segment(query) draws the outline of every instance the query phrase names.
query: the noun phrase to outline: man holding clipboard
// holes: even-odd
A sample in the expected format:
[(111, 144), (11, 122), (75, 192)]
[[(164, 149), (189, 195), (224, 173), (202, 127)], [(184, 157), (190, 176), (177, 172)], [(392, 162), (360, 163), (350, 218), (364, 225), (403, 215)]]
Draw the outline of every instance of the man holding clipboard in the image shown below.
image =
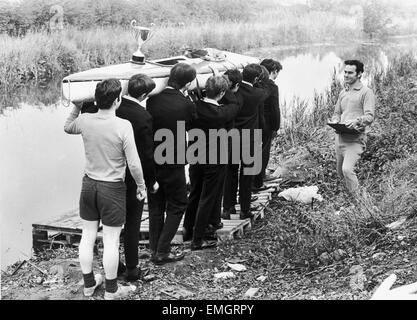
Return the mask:
[(358, 180), (354, 170), (357, 162), (360, 158), (365, 149), (366, 141), (366, 134), (369, 130), (369, 127), (374, 120), (375, 106), (375, 97), (373, 91), (361, 82), (361, 78), (364, 71), (364, 67), (363, 63), (357, 60), (346, 60), (345, 65), (344, 74), (345, 88), (340, 92), (333, 117), (328, 124), (336, 130), (336, 149), (337, 171), (339, 177), (345, 179), (346, 186), (350, 192), (354, 193), (359, 188)]

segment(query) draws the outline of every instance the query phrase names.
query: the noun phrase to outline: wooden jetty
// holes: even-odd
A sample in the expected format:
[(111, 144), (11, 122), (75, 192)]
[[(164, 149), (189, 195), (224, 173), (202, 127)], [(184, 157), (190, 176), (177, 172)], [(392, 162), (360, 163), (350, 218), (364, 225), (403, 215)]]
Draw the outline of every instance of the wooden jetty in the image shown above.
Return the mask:
[[(45, 245), (78, 245), (82, 234), (82, 222), (79, 216), (79, 208), (68, 211), (61, 215), (48, 220), (39, 222), (32, 224), (33, 244), (35, 251)], [(250, 219), (240, 220), (239, 216), (240, 210), (240, 205), (236, 206), (237, 215), (231, 215), (231, 220), (222, 220), (224, 227), (216, 232), (219, 241), (224, 241), (242, 237), (246, 231), (250, 230), (253, 223), (258, 220), (263, 219), (265, 210), (272, 198), (272, 194), (279, 189), (279, 181), (274, 181), (265, 184), (270, 188), (253, 194), (256, 199), (251, 203), (252, 211), (254, 218)], [(146, 245), (149, 241), (149, 216), (147, 204), (145, 203), (140, 230), (140, 243)], [(183, 221), (182, 219), (176, 235), (173, 240), (173, 244), (179, 244), (183, 243), (182, 235)], [(102, 234), (101, 227), (99, 227), (98, 237), (98, 241), (102, 241)]]

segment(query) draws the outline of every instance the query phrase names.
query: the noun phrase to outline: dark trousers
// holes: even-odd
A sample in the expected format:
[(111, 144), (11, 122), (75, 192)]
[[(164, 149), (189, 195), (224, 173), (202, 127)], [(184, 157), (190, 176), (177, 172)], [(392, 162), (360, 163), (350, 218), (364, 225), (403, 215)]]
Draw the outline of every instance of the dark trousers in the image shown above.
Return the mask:
[(124, 250), (126, 265), (127, 269), (134, 269), (138, 264), (138, 247), (139, 241), (140, 227), (144, 203), (144, 201), (139, 201), (136, 197), (136, 185), (132, 185), (127, 187), (126, 200), (126, 220), (124, 228)]
[(183, 215), (187, 207), (187, 195), (185, 174), (183, 165), (180, 167), (156, 167), (156, 179), (160, 186), (158, 192), (154, 194), (148, 193), (149, 219), (149, 240), (152, 253), (161, 255), (168, 254), (171, 248), (170, 244), (177, 231)]
[(203, 239), (205, 230), (210, 222), (215, 221), (220, 221), (221, 203), (222, 188), (225, 176), (225, 165), (191, 165), (189, 171), (191, 186), (191, 190), (189, 198), (189, 203), (184, 220), (184, 227), (188, 232), (193, 231), (193, 239), (198, 240)]
[[(251, 192), (253, 179), (252, 175), (243, 175), (243, 168), (248, 165), (245, 165), (242, 161), (241, 165), (235, 164), (231, 164), (227, 165), (225, 181), (224, 185), (223, 208), (226, 210), (234, 207), (237, 202), (236, 201), (238, 185), (239, 185), (239, 201), (242, 211), (250, 211), (251, 196)], [(239, 166), (240, 168), (240, 174), (239, 171)]]
[(263, 184), (263, 180), (265, 177), (265, 172), (270, 158), (270, 154), (272, 139), (273, 131), (268, 127), (267, 127), (262, 130), (262, 168), (261, 173), (254, 177), (253, 184), (255, 188), (260, 188)]

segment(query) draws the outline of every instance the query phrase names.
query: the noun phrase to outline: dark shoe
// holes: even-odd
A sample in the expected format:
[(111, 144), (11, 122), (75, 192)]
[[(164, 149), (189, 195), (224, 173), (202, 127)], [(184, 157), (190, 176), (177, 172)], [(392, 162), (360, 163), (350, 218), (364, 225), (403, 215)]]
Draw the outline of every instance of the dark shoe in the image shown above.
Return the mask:
[(190, 230), (186, 230), (188, 229), (183, 228), (183, 234), (182, 232), (183, 238), (183, 240), (184, 242), (192, 240), (193, 234), (194, 233)]
[(251, 202), (254, 202), (258, 200), (258, 197), (256, 196), (251, 196)]
[(126, 271), (126, 266), (119, 260), (118, 268), (117, 272), (117, 276), (119, 276), (123, 275)]
[(216, 224), (211, 224), (208, 226), (213, 226), (211, 227), (215, 230), (222, 229), (224, 226), (225, 225), (221, 222), (220, 222)]
[(230, 220), (231, 219), (230, 215), (232, 214), (236, 214), (236, 211), (234, 206), (228, 209), (223, 209), (223, 213), (221, 214), (221, 218), (226, 220)]
[(184, 253), (178, 254), (180, 255), (175, 255), (171, 253), (164, 255), (156, 255), (154, 261), (155, 264), (158, 265), (162, 265), (168, 263), (175, 262), (179, 261), (183, 259), (185, 255)]
[(252, 211), (241, 211), (240, 214), (240, 218), (241, 220), (248, 219), (248, 218), (251, 219), (255, 216), (250, 212)]
[(126, 280), (130, 282), (136, 281), (140, 279), (141, 277), (141, 272), (140, 268), (137, 267), (131, 270), (129, 269), (128, 268), (127, 273)]
[(272, 175), (266, 175), (264, 179), (264, 183), (265, 182), (276, 180), (279, 178)]
[(212, 248), (217, 246), (217, 241), (213, 240), (193, 240), (191, 244), (191, 249), (192, 251), (201, 250), (209, 248)]
[(254, 187), (252, 188), (252, 192), (259, 192), (267, 190), (268, 188), (267, 186), (263, 184), (262, 186), (258, 187)]

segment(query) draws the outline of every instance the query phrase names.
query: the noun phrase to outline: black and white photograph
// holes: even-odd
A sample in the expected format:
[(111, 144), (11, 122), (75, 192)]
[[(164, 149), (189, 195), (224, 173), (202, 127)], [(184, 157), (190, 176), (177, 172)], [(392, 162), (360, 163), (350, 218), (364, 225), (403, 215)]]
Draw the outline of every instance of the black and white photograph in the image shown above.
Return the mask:
[(0, 0), (0, 127), (1, 301), (46, 300), (98, 301), (111, 300), (140, 301), (155, 319), (240, 317), (248, 320), (287, 301), (417, 300), (417, 0)]

